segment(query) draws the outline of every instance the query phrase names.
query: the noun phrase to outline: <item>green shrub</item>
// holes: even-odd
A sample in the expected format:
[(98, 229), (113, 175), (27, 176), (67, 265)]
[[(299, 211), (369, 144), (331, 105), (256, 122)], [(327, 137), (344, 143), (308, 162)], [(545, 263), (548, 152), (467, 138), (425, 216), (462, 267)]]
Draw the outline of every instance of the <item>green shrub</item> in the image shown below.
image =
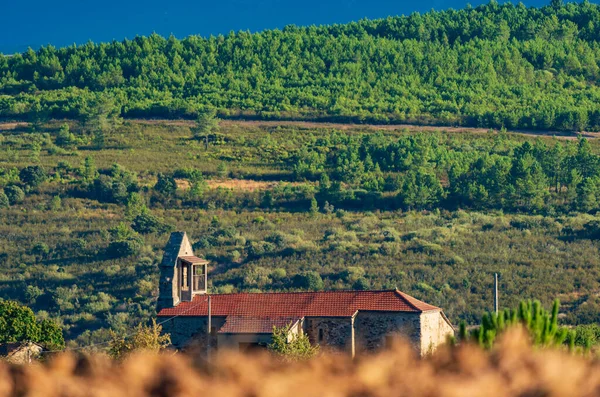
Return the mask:
[(59, 211), (62, 207), (62, 201), (60, 197), (60, 196), (57, 195), (52, 198), (49, 205), (49, 209), (52, 211)]
[(0, 208), (8, 208), (10, 207), (10, 203), (9, 199), (5, 193), (3, 192), (5, 191), (0, 191)]
[(110, 230), (111, 241), (107, 249), (107, 255), (114, 258), (131, 256), (139, 253), (143, 247), (144, 241), (142, 237), (138, 235), (132, 230), (128, 228), (125, 224), (121, 223), (116, 227)]
[(272, 341), (268, 346), (269, 350), (287, 361), (294, 361), (308, 359), (313, 357), (319, 353), (319, 345), (315, 346), (311, 345), (308, 335), (304, 333), (297, 334), (291, 332), (292, 324), (279, 328), (273, 326)]
[(23, 190), (19, 187), (15, 185), (11, 185), (4, 188), (4, 192), (8, 198), (8, 200), (12, 206), (13, 205), (20, 203), (24, 200), (25, 196), (25, 194)]
[(321, 277), (317, 272), (313, 271), (295, 275), (293, 279), (293, 284), (295, 288), (306, 290), (316, 291), (323, 290), (324, 286), (323, 281)]
[[(518, 324), (522, 325), (528, 332), (534, 345), (543, 346), (554, 346), (561, 345), (567, 340), (572, 348), (575, 342), (575, 331), (571, 331), (564, 327), (558, 326), (558, 316), (560, 305), (559, 301), (555, 299), (551, 312), (547, 312), (542, 306), (540, 301), (520, 301), (518, 309), (515, 310), (507, 309), (498, 313), (487, 312), (483, 317), (481, 325), (476, 329), (472, 331), (470, 335), (461, 332), (461, 339), (472, 339), (477, 341), (482, 347), (491, 348), (497, 336), (509, 328)], [(465, 327), (461, 324), (461, 329)]]
[(56, 145), (63, 147), (70, 148), (77, 144), (78, 141), (74, 134), (70, 132), (69, 125), (65, 123), (61, 127), (57, 135), (56, 140)]
[(220, 294), (229, 294), (234, 292), (235, 288), (233, 285), (229, 284), (226, 284), (215, 288), (215, 293)]
[(575, 344), (588, 350), (597, 345), (600, 341), (600, 325), (593, 323), (595, 324), (578, 325), (575, 329)]
[(157, 233), (161, 234), (170, 232), (173, 230), (173, 226), (166, 223), (164, 221), (150, 213), (149, 210), (145, 210), (134, 218), (131, 226), (133, 230), (139, 233), (144, 234)]
[(111, 257), (117, 258), (130, 256), (138, 254), (141, 250), (144, 243), (143, 239), (139, 236), (133, 236), (124, 240), (114, 241), (110, 243), (107, 249), (107, 254)]
[(401, 240), (401, 237), (397, 230), (392, 228), (386, 228), (382, 230), (382, 234), (385, 242), (397, 242)]
[(64, 340), (61, 328), (55, 323), (49, 319), (37, 320), (32, 310), (14, 301), (4, 300), (0, 300), (0, 343), (33, 341), (46, 345), (49, 349), (60, 348), (64, 347)]
[(249, 257), (256, 258), (275, 251), (276, 249), (276, 245), (272, 243), (264, 241), (260, 241), (256, 242), (247, 242), (246, 249)]
[(341, 272), (341, 275), (347, 283), (353, 284), (354, 283), (365, 276), (365, 269), (359, 266), (350, 266), (346, 268)]
[(287, 273), (285, 269), (281, 268), (277, 268), (273, 270), (270, 275), (273, 280), (281, 280), (287, 277)]
[(27, 185), (33, 188), (37, 187), (42, 183), (47, 180), (47, 175), (43, 167), (39, 166), (29, 166), (22, 169), (19, 174), (20, 180)]
[(161, 173), (158, 177), (157, 183), (155, 184), (154, 189), (158, 192), (166, 196), (173, 196), (177, 189), (177, 185), (175, 180), (172, 176), (168, 176)]
[(369, 280), (363, 277), (362, 277), (358, 279), (353, 283), (352, 288), (355, 290), (367, 290), (370, 288), (370, 284)]
[(41, 256), (45, 256), (49, 254), (50, 250), (49, 246), (45, 243), (41, 242), (40, 243), (36, 243), (32, 248), (31, 252), (35, 255)]
[(44, 294), (44, 290), (36, 286), (32, 285), (28, 285), (26, 288), (25, 293), (25, 299), (28, 304), (35, 304), (38, 298)]

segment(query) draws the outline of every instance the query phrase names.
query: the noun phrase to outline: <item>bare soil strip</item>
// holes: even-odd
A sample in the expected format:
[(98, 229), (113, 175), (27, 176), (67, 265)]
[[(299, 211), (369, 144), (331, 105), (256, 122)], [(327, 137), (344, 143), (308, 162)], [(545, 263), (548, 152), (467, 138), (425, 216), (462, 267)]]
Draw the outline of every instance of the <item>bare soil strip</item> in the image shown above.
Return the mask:
[[(462, 127), (421, 125), (409, 124), (398, 124), (378, 125), (372, 124), (338, 123), (311, 121), (272, 121), (250, 120), (222, 120), (221, 124), (225, 126), (254, 127), (269, 127), (286, 126), (303, 128), (349, 130), (370, 131), (401, 131), (407, 129), (411, 131), (441, 131), (461, 133), (469, 133), (482, 134), (489, 133), (490, 128)], [(526, 130), (510, 130), (509, 133), (514, 133), (529, 136), (555, 137), (561, 139), (576, 139), (580, 133), (583, 137), (594, 139), (600, 137), (600, 132), (579, 132), (542, 130), (538, 131)], [(195, 121), (187, 120), (146, 119), (128, 119), (131, 121), (142, 124), (151, 125), (193, 126)], [(21, 122), (6, 122), (0, 124), (0, 132), (14, 130), (18, 128), (26, 127), (29, 123)]]
[[(287, 126), (303, 128), (351, 130), (392, 131), (400, 131), (406, 129), (413, 131), (421, 131), (425, 132), (429, 131), (464, 132), (482, 134), (489, 133), (490, 128), (462, 127), (421, 125), (409, 124), (389, 124), (385, 125), (346, 123), (337, 123), (310, 121), (278, 121), (244, 120), (222, 120), (220, 125), (229, 126), (252, 127), (268, 127)], [(528, 130), (510, 130), (507, 132), (531, 136), (537, 136), (554, 137), (562, 139), (576, 139), (579, 134), (585, 137), (594, 139), (600, 137), (600, 132), (579, 132), (542, 130), (538, 131)], [(187, 120), (154, 120), (136, 119), (135, 121), (143, 124), (183, 126), (193, 126), (195, 121)]]
[[(244, 191), (270, 190), (283, 182), (275, 181), (243, 180), (244, 179), (209, 179), (205, 181), (209, 189), (215, 189), (220, 188)], [(191, 186), (187, 180), (183, 179), (176, 179), (178, 189), (183, 190), (188, 190)], [(293, 185), (298, 185), (298, 183), (290, 183)]]

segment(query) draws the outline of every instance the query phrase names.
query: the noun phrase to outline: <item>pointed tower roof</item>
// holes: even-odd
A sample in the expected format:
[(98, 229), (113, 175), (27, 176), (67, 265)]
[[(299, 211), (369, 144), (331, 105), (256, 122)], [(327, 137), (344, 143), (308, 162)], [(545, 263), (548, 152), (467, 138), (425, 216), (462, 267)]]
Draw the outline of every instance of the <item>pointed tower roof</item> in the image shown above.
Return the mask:
[(177, 264), (177, 258), (184, 256), (194, 256), (193, 249), (185, 232), (172, 232), (168, 242), (166, 246), (165, 246), (163, 258), (160, 267), (175, 267)]

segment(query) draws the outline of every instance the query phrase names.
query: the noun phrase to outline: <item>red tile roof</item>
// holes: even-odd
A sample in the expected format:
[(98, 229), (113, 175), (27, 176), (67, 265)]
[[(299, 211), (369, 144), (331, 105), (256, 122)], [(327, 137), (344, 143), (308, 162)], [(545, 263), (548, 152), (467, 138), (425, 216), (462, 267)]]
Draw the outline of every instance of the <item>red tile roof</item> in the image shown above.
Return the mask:
[(223, 326), (219, 329), (218, 333), (237, 333), (266, 334), (272, 334), (274, 326), (280, 328), (290, 324), (294, 324), (301, 319), (297, 317), (257, 317), (235, 316), (228, 316)]
[[(349, 317), (360, 311), (412, 312), (417, 313), (433, 310), (440, 310), (439, 308), (420, 301), (415, 298), (396, 290), (387, 290), (383, 291), (335, 291), (313, 292), (279, 293), (244, 293), (211, 295), (211, 315), (217, 316), (268, 317), (302, 317), (306, 316), (323, 317)], [(162, 317), (179, 316), (207, 316), (208, 308), (207, 295), (196, 295), (192, 302), (183, 302), (175, 307), (162, 309), (157, 315)]]

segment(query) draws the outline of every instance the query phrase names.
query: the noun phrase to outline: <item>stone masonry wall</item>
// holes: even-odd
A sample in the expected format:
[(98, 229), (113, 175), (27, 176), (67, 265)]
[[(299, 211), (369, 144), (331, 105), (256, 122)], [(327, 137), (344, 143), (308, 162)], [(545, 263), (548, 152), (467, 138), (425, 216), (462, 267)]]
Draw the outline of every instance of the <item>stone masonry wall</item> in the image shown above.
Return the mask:
[(429, 312), (425, 312), (421, 314), (421, 355), (432, 353), (438, 346), (446, 342), (448, 336), (454, 335), (454, 330), (442, 315), (441, 311), (433, 311)]
[(231, 349), (236, 351), (240, 349), (240, 343), (258, 343), (264, 346), (269, 345), (272, 341), (272, 334), (218, 334), (218, 350)]
[(178, 304), (181, 300), (179, 293), (179, 283), (180, 285), (179, 275), (178, 256), (184, 256), (193, 255), (193, 248), (185, 232), (173, 232), (170, 237), (168, 242), (164, 250), (164, 254), (160, 265), (159, 296), (157, 303), (157, 310), (167, 307), (172, 307)]
[[(325, 350), (343, 350), (350, 351), (351, 347), (351, 342), (352, 326), (350, 317), (337, 318), (333, 317), (320, 317), (316, 318), (305, 318), (305, 331), (312, 343), (317, 343)], [(323, 336), (323, 340), (319, 342), (319, 329), (322, 329)]]
[[(172, 345), (176, 348), (180, 349), (188, 347), (192, 347), (206, 350), (207, 321), (207, 317), (182, 317), (174, 318), (163, 324), (163, 333), (170, 333)], [(225, 317), (217, 317), (213, 316), (211, 320), (211, 325), (216, 332), (225, 323)], [(210, 339), (211, 346), (213, 349), (217, 348), (217, 335), (215, 331)]]
[[(422, 355), (430, 353), (447, 340), (448, 335), (454, 335), (454, 330), (442, 315), (440, 311), (433, 311), (424, 313), (405, 313), (359, 312), (354, 321), (355, 349), (356, 354), (374, 351), (385, 347), (389, 336), (401, 336), (410, 342), (418, 353)], [(309, 317), (304, 320), (304, 330), (313, 344), (318, 342), (323, 350), (334, 350), (351, 352), (352, 324), (352, 319), (348, 317), (339, 318), (333, 317)], [(170, 334), (173, 346), (179, 349), (193, 347), (204, 351), (206, 347), (206, 337), (207, 317), (177, 317), (163, 324), (163, 332)], [(212, 317), (212, 327), (217, 331), (225, 323), (225, 317)], [(219, 349), (216, 331), (210, 341), (212, 349)], [(322, 330), (323, 340), (319, 342), (319, 330)], [(227, 340), (236, 338), (227, 336)]]
[(18, 349), (8, 356), (3, 358), (7, 361), (14, 364), (29, 364), (30, 360), (33, 361), (39, 359), (41, 355), (43, 348), (35, 344), (30, 345), (32, 346), (24, 346)]
[(385, 347), (386, 343), (386, 336), (393, 336), (395, 335), (403, 337), (411, 343), (417, 351), (421, 351), (421, 344), (420, 340), (421, 334), (420, 317), (419, 313), (393, 313), (371, 312), (359, 312), (356, 317), (355, 322), (355, 348), (357, 354), (378, 350)]

